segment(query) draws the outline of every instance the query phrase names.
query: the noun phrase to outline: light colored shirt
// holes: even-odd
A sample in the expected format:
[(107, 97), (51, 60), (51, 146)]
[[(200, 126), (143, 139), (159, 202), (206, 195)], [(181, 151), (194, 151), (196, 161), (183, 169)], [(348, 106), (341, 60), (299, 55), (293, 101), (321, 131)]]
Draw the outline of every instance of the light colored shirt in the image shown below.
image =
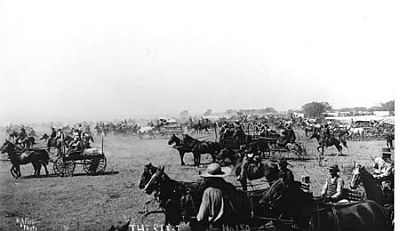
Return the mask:
[(197, 220), (200, 221), (207, 221), (211, 223), (214, 223), (220, 221), (224, 213), (224, 207), (225, 207), (223, 198), (223, 194), (221, 190), (216, 188), (210, 187), (208, 187), (204, 192), (202, 198), (202, 200), (199, 211), (197, 215)]
[(331, 197), (333, 198), (337, 198), (340, 196), (341, 196), (344, 185), (344, 183), (343, 179), (338, 176), (334, 177), (330, 177), (326, 180), (322, 190), (321, 195), (324, 196), (326, 195)]
[(374, 177), (376, 178), (380, 178), (390, 176), (392, 173), (393, 168), (393, 164), (388, 161), (386, 161), (382, 158), (380, 157), (378, 157), (374, 159)]

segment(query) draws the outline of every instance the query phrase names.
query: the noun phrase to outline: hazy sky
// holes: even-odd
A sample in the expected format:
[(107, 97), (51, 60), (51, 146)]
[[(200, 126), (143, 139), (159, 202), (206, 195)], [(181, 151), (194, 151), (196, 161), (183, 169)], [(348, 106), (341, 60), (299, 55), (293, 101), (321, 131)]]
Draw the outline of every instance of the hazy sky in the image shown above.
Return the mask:
[(395, 98), (394, 80), (399, 77), (400, 51), (399, 18), (398, 3), (386, 1), (249, 1), (98, 1), (63, 1), (14, 0), (0, 2), (0, 121), (23, 121), (73, 118), (82, 119), (105, 119), (172, 114), (176, 114), (185, 109), (194, 112), (203, 112), (210, 108), (214, 111), (224, 111), (230, 108), (256, 108), (273, 107), (279, 110), (300, 109), (302, 105), (311, 101), (328, 101), (333, 107), (372, 106)]

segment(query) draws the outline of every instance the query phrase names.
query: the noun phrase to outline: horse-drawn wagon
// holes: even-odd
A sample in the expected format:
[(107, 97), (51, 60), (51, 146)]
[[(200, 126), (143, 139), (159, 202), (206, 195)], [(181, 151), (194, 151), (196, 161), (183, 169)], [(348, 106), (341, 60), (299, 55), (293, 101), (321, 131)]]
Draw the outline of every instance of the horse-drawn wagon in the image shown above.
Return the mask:
[(74, 149), (65, 150), (65, 147), (61, 148), (57, 158), (53, 164), (53, 169), (55, 174), (62, 177), (72, 176), (74, 172), (75, 168), (77, 164), (81, 164), (83, 166), (83, 170), (88, 174), (93, 175), (104, 173), (107, 165), (107, 160), (105, 155), (103, 151), (103, 139), (102, 141), (102, 145), (101, 149), (97, 148), (85, 148), (81, 150), (72, 150)]
[(89, 148), (81, 151), (73, 152), (69, 152), (61, 154), (61, 156), (56, 159), (53, 165), (53, 169), (56, 175), (64, 177), (72, 176), (74, 172), (75, 168), (77, 164), (81, 164), (84, 170), (87, 174), (94, 175), (104, 173), (107, 165), (107, 160), (102, 150), (95, 148)]

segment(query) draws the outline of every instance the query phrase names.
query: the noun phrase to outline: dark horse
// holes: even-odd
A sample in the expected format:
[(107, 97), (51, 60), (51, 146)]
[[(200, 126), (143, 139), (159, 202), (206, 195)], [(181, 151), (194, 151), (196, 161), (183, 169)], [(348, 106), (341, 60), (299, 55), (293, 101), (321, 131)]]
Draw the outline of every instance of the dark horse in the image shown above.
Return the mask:
[(216, 159), (216, 156), (222, 148), (220, 144), (218, 142), (208, 141), (201, 141), (197, 140), (186, 134), (185, 133), (183, 140), (184, 147), (185, 146), (191, 147), (194, 158), (194, 165), (196, 166), (200, 166), (200, 162), (201, 154), (210, 154), (212, 157), (214, 163)]
[(184, 146), (182, 140), (178, 138), (175, 134), (173, 134), (168, 142), (168, 145), (176, 144), (172, 147), (175, 149), (179, 152), (180, 157), (181, 161), (181, 165), (185, 165), (184, 161), (183, 160), (184, 154), (187, 153), (192, 152), (192, 148), (188, 146)]
[(45, 168), (46, 174), (48, 174), (47, 165), (49, 161), (49, 154), (46, 150), (42, 149), (26, 149), (19, 152), (16, 149), (15, 145), (7, 139), (0, 149), (1, 153), (7, 153), (12, 164), (10, 171), (13, 177), (17, 178), (21, 176), (20, 165), (24, 165), (32, 162), (34, 169), (34, 176), (39, 176), (40, 174), (41, 164)]
[[(227, 217), (226, 221), (227, 223), (236, 222), (236, 224), (245, 224), (249, 222), (250, 214), (250, 202), (246, 195), (243, 191), (238, 190), (231, 184), (227, 183), (221, 179), (213, 179), (214, 182), (209, 181), (204, 178), (196, 182), (184, 182), (176, 181), (168, 177), (164, 172), (164, 168), (158, 168), (147, 183), (145, 187), (145, 193), (150, 194), (157, 191), (162, 211), (165, 215), (165, 226), (169, 224), (176, 226), (180, 224), (180, 222), (189, 221), (190, 230), (204, 230), (201, 224), (196, 221), (195, 218), (201, 203), (202, 192), (209, 186), (216, 187), (214, 184), (224, 188), (223, 192), (225, 193), (224, 199), (226, 199), (226, 206), (231, 205), (232, 209)], [(147, 213), (151, 214), (152, 212)]]
[[(279, 170), (277, 165), (274, 165), (266, 161), (261, 161), (257, 162), (253, 162), (247, 163), (244, 169), (244, 172), (243, 177), (239, 178), (243, 191), (247, 191), (247, 180), (253, 180), (260, 179), (264, 177), (266, 178), (266, 179), (270, 184), (277, 179), (278, 179)], [(237, 167), (236, 165), (236, 169), (235, 171), (237, 177), (238, 175), (239, 177), (242, 166), (240, 166), (244, 164), (242, 161)]]
[[(270, 188), (260, 201), (261, 205), (265, 207), (269, 217), (292, 220), (299, 230), (344, 231), (379, 231), (377, 230), (387, 231), (392, 230), (389, 213), (380, 205), (374, 201), (370, 201), (341, 204), (324, 204), (319, 201), (312, 198), (311, 194), (302, 191), (299, 184), (290, 187), (286, 187), (282, 179), (278, 179)], [(283, 224), (277, 220), (274, 224), (281, 230), (291, 230), (289, 226)]]
[[(335, 145), (334, 146), (337, 148), (338, 152), (336, 156), (341, 155), (342, 155), (342, 149), (343, 149), (340, 144), (342, 142), (333, 136), (331, 136), (328, 140), (324, 141), (322, 139), (321, 135), (317, 133), (315, 133), (309, 138), (312, 139), (314, 138), (317, 139), (319, 145), (317, 148), (318, 152), (320, 152), (322, 156), (324, 153), (325, 148)], [(347, 146), (346, 142), (345, 141), (343, 144), (346, 148)], [(322, 152), (321, 150), (322, 148)]]
[(173, 134), (168, 142), (169, 146), (175, 143), (174, 148), (179, 152), (181, 160), (181, 165), (185, 165), (184, 160), (183, 162), (183, 157), (185, 153), (192, 152), (194, 156), (194, 166), (199, 166), (200, 164), (200, 158), (201, 154), (209, 154), (212, 156), (213, 162), (215, 162), (216, 156), (221, 149), (221, 148), (220, 144), (216, 142), (204, 141), (200, 141), (193, 138), (188, 135), (184, 135), (184, 139), (182, 140), (178, 138), (175, 134)]

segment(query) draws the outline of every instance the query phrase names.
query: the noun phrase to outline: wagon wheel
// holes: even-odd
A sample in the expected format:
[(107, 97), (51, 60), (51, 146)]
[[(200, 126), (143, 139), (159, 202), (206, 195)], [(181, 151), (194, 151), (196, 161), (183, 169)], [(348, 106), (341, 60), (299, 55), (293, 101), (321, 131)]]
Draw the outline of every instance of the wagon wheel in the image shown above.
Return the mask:
[(83, 168), (86, 173), (93, 175), (99, 174), (104, 172), (106, 168), (107, 162), (106, 157), (103, 155), (98, 155), (100, 156), (95, 156), (89, 159), (84, 159), (83, 162)]
[(65, 160), (61, 157), (57, 158), (53, 165), (53, 169), (56, 175), (63, 177), (67, 177), (72, 175), (74, 171), (76, 165), (74, 161), (70, 160)]

